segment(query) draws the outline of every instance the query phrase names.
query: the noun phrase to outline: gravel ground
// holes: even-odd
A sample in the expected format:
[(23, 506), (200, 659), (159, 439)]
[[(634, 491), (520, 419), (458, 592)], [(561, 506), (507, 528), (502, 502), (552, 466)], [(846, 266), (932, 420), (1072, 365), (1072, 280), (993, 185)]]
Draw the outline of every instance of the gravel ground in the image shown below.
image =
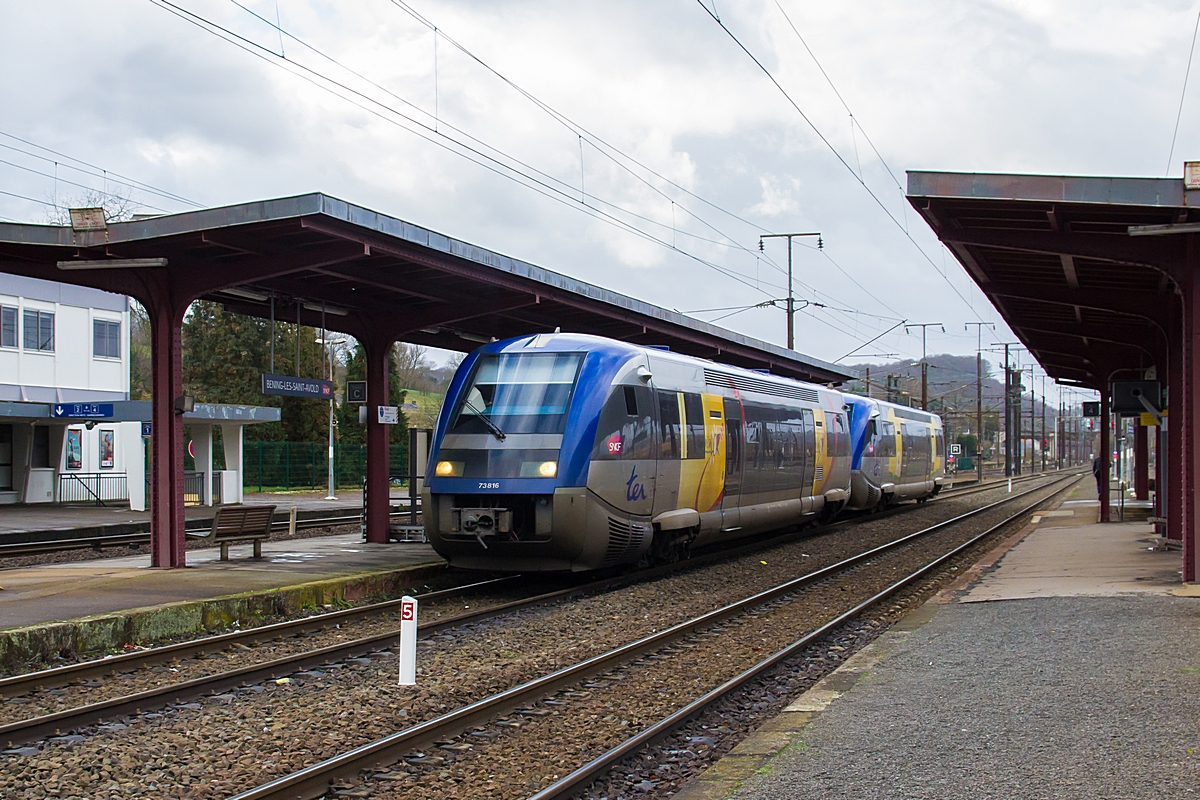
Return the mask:
[[(129, 727), (96, 731), (81, 740), (71, 736), (42, 750), (23, 749), (9, 756), (0, 775), (0, 797), (46, 797), (52, 775), (61, 781), (55, 796), (108, 797), (144, 795), (147, 790), (187, 797), (217, 797), (284, 773), (606, 649), (835, 560), (874, 542), (960, 512), (985, 500), (985, 495), (946, 501), (893, 518), (860, 523), (828, 535), (767, 550), (751, 556), (598, 597), (522, 612), (438, 637), (421, 645), (421, 685), (415, 689), (394, 686), (394, 656), (357, 660), (301, 674), (284, 684), (267, 683), (134, 719)], [(624, 688), (607, 699), (622, 701)], [(662, 691), (649, 691), (646, 706)], [(666, 686), (673, 682), (668, 670), (662, 674)]]
[(1143, 595), (1111, 598), (1047, 598), (946, 606), (872, 673), (872, 678), (838, 700), (806, 729), (803, 741), (775, 759), (769, 772), (748, 783), (737, 797), (767, 800), (801, 797), (844, 798), (1128, 798), (1177, 797), (1195, 793), (1200, 769), (1200, 662), (1200, 609), (1194, 599)]

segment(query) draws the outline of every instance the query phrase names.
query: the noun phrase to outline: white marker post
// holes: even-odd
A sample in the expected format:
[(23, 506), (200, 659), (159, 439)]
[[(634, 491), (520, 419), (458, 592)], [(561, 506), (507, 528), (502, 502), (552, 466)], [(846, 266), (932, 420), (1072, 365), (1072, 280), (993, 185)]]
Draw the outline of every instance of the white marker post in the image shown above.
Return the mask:
[(399, 685), (416, 685), (416, 668), (418, 601), (410, 596), (403, 596), (401, 606), (400, 657), (399, 662)]

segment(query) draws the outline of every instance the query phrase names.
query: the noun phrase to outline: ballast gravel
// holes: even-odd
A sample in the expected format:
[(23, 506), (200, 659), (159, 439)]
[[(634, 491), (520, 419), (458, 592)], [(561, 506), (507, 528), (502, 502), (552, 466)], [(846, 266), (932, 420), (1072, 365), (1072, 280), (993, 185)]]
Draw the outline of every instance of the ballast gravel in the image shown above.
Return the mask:
[(125, 797), (152, 794), (194, 798), (221, 797), (286, 773), (586, 657), (857, 552), (873, 541), (880, 542), (982, 504), (985, 497), (950, 499), (904, 515), (832, 529), (827, 535), (766, 549), (759, 553), (596, 597), (582, 598), (550, 608), (532, 609), (454, 631), (421, 644), (421, 685), (415, 689), (395, 686), (395, 658), (389, 654), (304, 672), (286, 682), (259, 684), (85, 732), (85, 739), (43, 743), (35, 753), (23, 747), (0, 761), (0, 797)]

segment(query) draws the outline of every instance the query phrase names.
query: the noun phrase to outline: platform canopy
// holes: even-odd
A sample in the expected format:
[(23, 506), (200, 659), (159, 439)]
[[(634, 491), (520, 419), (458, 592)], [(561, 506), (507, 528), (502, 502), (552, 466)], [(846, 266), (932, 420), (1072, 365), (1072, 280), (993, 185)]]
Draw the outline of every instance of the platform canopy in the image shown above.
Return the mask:
[[(1091, 177), (910, 171), (908, 175), (908, 199), (961, 264), (1046, 372), (1060, 382), (1095, 389), (1101, 393), (1101, 454), (1112, 451), (1109, 409), (1113, 381), (1156, 378), (1168, 389), (1166, 436), (1159, 436), (1157, 512), (1166, 518), (1166, 534), (1184, 545), (1184, 580), (1195, 580), (1200, 573), (1200, 292), (1200, 189), (1189, 190), (1180, 178)], [(1101, 520), (1108, 520), (1108, 492), (1101, 492)], [(1101, 457), (1102, 481), (1107, 478), (1111, 460)]]
[(679, 352), (819, 383), (840, 383), (851, 377), (838, 366), (653, 305), (322, 194), (307, 195), (109, 224), (102, 230), (80, 231), (65, 227), (0, 223), (0, 270), (121, 291), (121, 287), (99, 275), (56, 268), (59, 261), (166, 259), (165, 270), (197, 273), (199, 297), (220, 302), (233, 311), (261, 317), (275, 316), (288, 321), (320, 327), (324, 306), (326, 327), (366, 339), (365, 322), (387, 325), (394, 339), (455, 350), (469, 350), (492, 339), (559, 329), (663, 346)]
[(1180, 305), (1174, 271), (1186, 264), (1190, 237), (1170, 234), (1194, 232), (1189, 226), (1200, 219), (1200, 210), (1189, 207), (1200, 202), (1200, 192), (1185, 192), (1181, 179), (1088, 177), (928, 172), (908, 172), (908, 198), (999, 311), (1008, 325), (1050, 375), (1061, 382), (1103, 391), (1111, 379), (1130, 378), (1149, 368), (1166, 369), (1169, 314)]
[[(152, 341), (152, 565), (159, 567), (184, 566), (183, 442), (181, 341), (181, 325), (191, 303), (198, 299), (214, 300), (237, 312), (349, 333), (361, 343), (365, 359), (368, 408), (387, 405), (388, 366), (396, 340), (466, 351), (492, 339), (559, 330), (613, 337), (812, 382), (838, 384), (851, 378), (841, 368), (524, 262), (322, 194), (306, 195), (108, 224), (97, 209), (70, 209), (71, 226), (0, 223), (0, 271), (96, 288), (136, 298), (148, 312)], [(389, 428), (374, 415), (367, 415), (366, 528), (368, 542), (387, 542), (389, 526)]]

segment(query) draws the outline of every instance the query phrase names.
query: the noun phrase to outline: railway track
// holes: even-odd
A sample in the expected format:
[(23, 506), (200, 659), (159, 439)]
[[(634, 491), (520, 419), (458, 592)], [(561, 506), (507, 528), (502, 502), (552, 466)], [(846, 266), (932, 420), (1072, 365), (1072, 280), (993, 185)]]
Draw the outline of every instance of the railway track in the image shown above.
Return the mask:
[[(675, 705), (670, 712), (583, 763), (533, 796), (540, 800), (569, 797), (616, 761), (695, 715), (746, 682), (789, 657), (839, 625), (925, 577), (983, 539), (1074, 485), (1079, 474), (1070, 474), (904, 536), (718, 608), (458, 708), (236, 795), (234, 800), (304, 800), (328, 795), (335, 784), (360, 781), (363, 774), (401, 761), (407, 768), (371, 778), (370, 796), (387, 797), (415, 784), (409, 779), (418, 776), (423, 794), (437, 793), (437, 782), (447, 780), (446, 758), (418, 751), (466, 753), (480, 747), (479, 759), (500, 758), (466, 767), (463, 776), (492, 775), (517, 753), (532, 752), (563, 740), (567, 748), (605, 741), (600, 732), (614, 715), (596, 721), (604, 710), (646, 694), (670, 693), (669, 687), (687, 686), (690, 667), (719, 660), (748, 646), (756, 637), (745, 635), (762, 624), (785, 631), (788, 612), (811, 592), (836, 597), (840, 591), (830, 584), (852, 573), (860, 577), (869, 565), (885, 573), (882, 586), (872, 587), (868, 596), (846, 603), (800, 637), (725, 679), (715, 687)], [(938, 547), (935, 556), (897, 579), (887, 573), (885, 561), (976, 518), (1034, 494), (1043, 495), (965, 540)], [(554, 730), (553, 717), (570, 727), (577, 716), (585, 720), (572, 732)], [(521, 729), (549, 726), (549, 735), (539, 737)], [(658, 674), (635, 683), (633, 669)], [(513, 741), (510, 737), (533, 736), (529, 743)], [(546, 765), (546, 770), (560, 770), (561, 760)], [(609, 705), (596, 701), (600, 695), (608, 695)], [(575, 718), (562, 709), (575, 705)]]
[[(150, 532), (129, 533), (49, 540), (36, 542), (0, 542), (0, 558), (51, 553), (73, 550), (94, 549), (98, 551), (114, 547), (133, 547), (150, 544)], [(361, 513), (296, 520), (296, 530), (307, 530), (355, 524), (361, 524)], [(272, 532), (288, 531), (291, 523), (286, 519), (272, 521)], [(201, 527), (187, 530), (188, 538), (198, 536), (205, 528)], [(392, 512), (392, 518), (408, 516), (409, 511)]]
[[(0, 743), (21, 744), (140, 711), (147, 711), (335, 662), (379, 652), (394, 644), (398, 629), (393, 623), (369, 635), (347, 638), (326, 646), (294, 652), (194, 678), (168, 682), (134, 693), (100, 700), (0, 725)], [(92, 682), (100, 678), (127, 675), (154, 665), (175, 664), (235, 649), (249, 650), (263, 643), (310, 635), (360, 621), (386, 617), (398, 610), (399, 600), (392, 600), (106, 658), (0, 679), (0, 697), (9, 699), (37, 691)], [(442, 617), (421, 627), (423, 637), (525, 608), (561, 602), (572, 597), (603, 592), (637, 581), (649, 581), (682, 570), (690, 570), (804, 536), (795, 533), (764, 542), (758, 541), (736, 548), (702, 554), (687, 562), (595, 580)], [(520, 575), (477, 582), (421, 596), (422, 603), (467, 596), (482, 591), (518, 587), (521, 583)], [(910, 503), (865, 519), (871, 521), (918, 508)], [(1001, 488), (991, 485), (960, 491), (957, 496)], [(822, 530), (854, 524), (862, 519), (839, 522)]]
[[(37, 542), (0, 542), (0, 558), (44, 554), (75, 550), (93, 549), (98, 551), (114, 547), (135, 547), (150, 544), (150, 535), (147, 531), (131, 533), (75, 538), (68, 538)], [(306, 530), (354, 524), (361, 524), (362, 514), (358, 513), (346, 515), (296, 520), (296, 530)], [(1000, 481), (986, 481), (978, 486), (972, 481), (963, 487), (944, 491), (940, 496), (955, 496), (994, 488)], [(1044, 477), (1047, 473), (1037, 473), (1013, 478), (1014, 485)], [(288, 531), (289, 522), (285, 519), (272, 522), (272, 532)], [(392, 517), (409, 516), (409, 511), (392, 512)], [(191, 536), (204, 529), (198, 528), (188, 532)]]

